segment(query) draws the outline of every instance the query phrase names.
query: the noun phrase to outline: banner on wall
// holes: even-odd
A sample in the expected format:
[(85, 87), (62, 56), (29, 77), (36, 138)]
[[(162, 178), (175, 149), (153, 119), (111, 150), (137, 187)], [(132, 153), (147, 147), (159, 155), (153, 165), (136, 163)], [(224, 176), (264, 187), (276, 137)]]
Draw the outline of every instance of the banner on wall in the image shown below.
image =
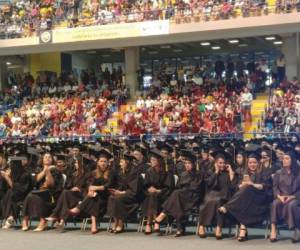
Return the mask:
[(115, 39), (131, 37), (158, 35), (169, 34), (169, 20), (164, 20), (162, 21), (154, 21), (135, 23), (113, 24), (98, 26), (83, 27), (79, 28), (69, 29), (61, 29), (53, 30), (52, 37), (52, 43), (61, 43), (94, 40)]

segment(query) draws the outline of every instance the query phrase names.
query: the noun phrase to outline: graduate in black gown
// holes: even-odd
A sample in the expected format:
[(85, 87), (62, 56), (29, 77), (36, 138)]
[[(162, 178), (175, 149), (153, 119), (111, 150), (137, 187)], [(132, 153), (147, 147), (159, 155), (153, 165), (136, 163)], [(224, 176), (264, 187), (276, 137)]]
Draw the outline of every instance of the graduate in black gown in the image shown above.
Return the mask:
[(200, 207), (199, 214), (199, 225), (200, 225), (198, 234), (201, 238), (205, 238), (205, 226), (210, 226), (217, 225), (215, 234), (217, 239), (222, 239), (221, 229), (219, 224), (217, 220), (217, 215), (219, 207), (225, 204), (231, 197), (235, 188), (236, 182), (236, 176), (232, 168), (232, 167), (228, 161), (231, 156), (223, 152), (217, 152), (215, 157), (214, 169), (210, 169), (207, 174), (205, 178), (206, 188), (206, 192), (204, 200)]
[(135, 167), (139, 174), (145, 174), (148, 168), (150, 167), (148, 163), (147, 162), (147, 155), (148, 149), (147, 151), (147, 146), (142, 143), (137, 143), (135, 146), (135, 148), (132, 153), (135, 159)]
[(31, 174), (26, 170), (26, 166), (22, 165), (22, 161), (25, 157), (12, 157), (10, 160), (10, 168), (6, 171), (1, 171), (1, 176), (5, 181), (9, 188), (6, 192), (2, 200), (2, 213), (3, 219), (6, 219), (6, 224), (1, 228), (6, 229), (11, 227), (15, 222), (17, 218), (19, 213), (20, 207), (18, 203), (24, 200), (27, 194), (31, 191), (32, 187), (32, 183)]
[(74, 172), (69, 176), (67, 176), (65, 186), (59, 197), (55, 208), (50, 216), (45, 219), (48, 221), (58, 221), (57, 227), (63, 228), (69, 216), (69, 210), (78, 204), (83, 198), (87, 192), (88, 182), (90, 177), (90, 173), (84, 166), (83, 160), (77, 160), (77, 158), (74, 162)]
[[(144, 186), (145, 198), (142, 204), (142, 211), (143, 215), (147, 217), (147, 223), (145, 231), (145, 234), (151, 234), (152, 230), (152, 224), (153, 220), (161, 211), (161, 207), (162, 203), (166, 200), (174, 188), (174, 177), (172, 173), (166, 169), (164, 162), (163, 157), (158, 150), (151, 150), (150, 153), (150, 163), (151, 167), (146, 171), (144, 182)], [(154, 227), (154, 231), (159, 230), (159, 226), (157, 223)]]
[(22, 230), (26, 232), (29, 228), (29, 218), (36, 218), (40, 219), (38, 227), (33, 231), (39, 232), (45, 230), (47, 226), (47, 222), (45, 218), (49, 216), (52, 210), (55, 206), (55, 198), (62, 188), (63, 184), (63, 178), (61, 172), (55, 167), (53, 157), (51, 153), (45, 153), (42, 157), (42, 171), (35, 176), (36, 188), (27, 195), (24, 201), (23, 208), (23, 215)]
[[(9, 188), (9, 187), (6, 181), (0, 173), (0, 218), (2, 218), (2, 200), (6, 192)], [(7, 161), (6, 163), (5, 153), (3, 149), (0, 149), (0, 171), (6, 172), (8, 170)]]
[(72, 215), (77, 215), (81, 213), (87, 215), (91, 216), (91, 233), (94, 234), (98, 232), (97, 227), (97, 220), (104, 216), (106, 212), (107, 206), (107, 202), (109, 195), (108, 188), (110, 187), (112, 175), (112, 171), (109, 165), (109, 161), (112, 157), (109, 151), (103, 150), (99, 152), (99, 154), (96, 169), (92, 173), (91, 178), (89, 181), (88, 192), (80, 204), (73, 208), (69, 210)]
[(196, 157), (192, 153), (188, 151), (183, 152), (185, 159), (185, 171), (180, 175), (175, 190), (171, 194), (168, 199), (164, 202), (162, 206), (163, 210), (157, 218), (156, 217), (155, 223), (159, 224), (169, 215), (176, 219), (177, 227), (177, 231), (175, 237), (179, 237), (185, 234), (185, 222), (186, 216), (195, 206), (199, 206), (200, 201), (203, 197), (204, 185), (204, 181), (203, 174), (199, 171), (196, 170)]
[(239, 150), (236, 152), (235, 159), (235, 163), (234, 170), (237, 176), (239, 182), (243, 179), (243, 175), (245, 171), (246, 162), (247, 158), (246, 154), (243, 150)]
[(108, 201), (107, 210), (107, 214), (114, 219), (114, 224), (111, 232), (115, 233), (119, 233), (123, 232), (124, 228), (124, 221), (139, 207), (138, 203), (139, 199), (138, 195), (142, 192), (142, 178), (138, 172), (134, 167), (132, 163), (134, 157), (129, 154), (122, 154), (120, 157), (119, 168), (116, 168), (113, 175), (111, 188), (109, 189), (110, 195)]
[(295, 152), (289, 148), (284, 154), (282, 164), (283, 162), (283, 168), (275, 173), (273, 180), (273, 188), (274, 200), (271, 207), (271, 230), (270, 241), (274, 243), (277, 239), (277, 232), (276, 225), (284, 221), (288, 226), (290, 230), (294, 230), (294, 235), (292, 239), (293, 243), (299, 241), (300, 231), (300, 170), (296, 160)]
[(230, 215), (234, 217), (236, 221), (240, 224), (240, 230), (238, 238), (239, 241), (243, 241), (247, 240), (247, 226), (254, 225), (263, 222), (268, 216), (270, 203), (272, 202), (272, 181), (271, 172), (267, 169), (262, 168), (259, 163), (260, 159), (257, 153), (250, 153), (247, 159), (247, 168), (244, 174), (244, 176), (238, 187), (240, 188), (227, 203), (219, 209), (220, 215), (228, 213)]

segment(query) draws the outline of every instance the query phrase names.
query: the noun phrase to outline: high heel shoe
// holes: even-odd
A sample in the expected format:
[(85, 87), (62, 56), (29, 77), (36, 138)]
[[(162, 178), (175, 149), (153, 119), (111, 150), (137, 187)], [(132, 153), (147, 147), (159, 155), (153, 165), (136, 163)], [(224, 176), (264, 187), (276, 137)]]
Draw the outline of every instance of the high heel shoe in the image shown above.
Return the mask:
[(222, 240), (223, 239), (222, 235), (215, 235), (216, 240)]
[(271, 238), (269, 239), (271, 243), (274, 243), (278, 241), (277, 238), (273, 238), (269, 237)]
[(173, 236), (176, 238), (181, 237), (185, 235), (185, 232), (183, 231), (177, 231), (175, 235)]
[(47, 229), (47, 224), (43, 224), (45, 225), (40, 225), (35, 229), (32, 231), (36, 232), (40, 232), (45, 231), (46, 227)]
[[(204, 227), (203, 229), (204, 233), (199, 233), (199, 229), (198, 232), (198, 237), (203, 239), (207, 237), (205, 231)], [(199, 228), (200, 230), (200, 227)]]
[[(160, 233), (160, 228), (156, 229), (154, 229), (155, 234), (156, 233)], [(159, 222), (155, 219), (154, 223), (159, 225), (160, 227), (161, 222)]]
[(147, 224), (147, 226), (150, 226), (150, 231), (146, 231), (146, 229), (144, 233), (146, 235), (148, 235), (152, 234), (152, 228), (151, 224)]
[(248, 234), (247, 229), (243, 228), (241, 228), (240, 231), (245, 231), (245, 236), (238, 236), (237, 240), (240, 242), (243, 242), (248, 240)]
[(114, 232), (114, 234), (119, 234), (124, 232), (124, 227), (123, 227), (119, 230), (116, 229)]
[(100, 231), (97, 229), (95, 230), (91, 230), (91, 234), (96, 234)]

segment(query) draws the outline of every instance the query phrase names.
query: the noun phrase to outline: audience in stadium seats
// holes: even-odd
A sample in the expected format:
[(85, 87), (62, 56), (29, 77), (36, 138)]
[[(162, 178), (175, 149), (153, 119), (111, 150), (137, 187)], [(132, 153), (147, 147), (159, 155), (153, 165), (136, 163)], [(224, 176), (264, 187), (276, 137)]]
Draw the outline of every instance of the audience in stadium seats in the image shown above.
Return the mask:
[(270, 98), (270, 106), (266, 109), (266, 113), (260, 129), (261, 132), (268, 132), (289, 133), (293, 132), (300, 133), (300, 85), (298, 79), (294, 77), (292, 81), (285, 80), (284, 84), (280, 84), (280, 87), (274, 89), (272, 94)]
[[(111, 113), (115, 111), (118, 105), (123, 104), (128, 96), (128, 91), (122, 82), (122, 70), (118, 69), (111, 72), (107, 70), (102, 74), (95, 75), (93, 71), (82, 71), (79, 77), (73, 72), (68, 74), (64, 72), (58, 77), (48, 73), (42, 72), (38, 74), (35, 80), (29, 73), (22, 76), (11, 77), (9, 82), (13, 85), (11, 89), (6, 90), (6, 94), (1, 100), (6, 109), (13, 108), (10, 115), (5, 114), (1, 123), (0, 136), (63, 136), (92, 135), (101, 133)], [(12, 102), (16, 104), (11, 107), (7, 105)], [(16, 99), (18, 100), (21, 105), (17, 105)], [(3, 107), (3, 112), (7, 111)], [(18, 108), (14, 107), (21, 106)]]
[(248, 1), (241, 0), (232, 2), (219, 0), (215, 1), (197, 0), (186, 1), (182, 0), (169, 1), (154, 0), (146, 1), (107, 1), (91, 0), (85, 1), (81, 0), (63, 1), (54, 0), (48, 1), (40, 1), (25, 0), (9, 3), (6, 1), (0, 5), (0, 38), (5, 39), (12, 38), (27, 37), (55, 27), (67, 27), (71, 28), (94, 25), (103, 25), (111, 23), (126, 23), (156, 20), (173, 19), (176, 23), (196, 21), (195, 22), (215, 20), (234, 18), (238, 16), (248, 17), (251, 16), (257, 16), (271, 12), (278, 14), (283, 13), (289, 13), (293, 11), (300, 11), (300, 1), (290, 1), (276, 0), (276, 6), (268, 6), (268, 1), (256, 1), (252, 0)]

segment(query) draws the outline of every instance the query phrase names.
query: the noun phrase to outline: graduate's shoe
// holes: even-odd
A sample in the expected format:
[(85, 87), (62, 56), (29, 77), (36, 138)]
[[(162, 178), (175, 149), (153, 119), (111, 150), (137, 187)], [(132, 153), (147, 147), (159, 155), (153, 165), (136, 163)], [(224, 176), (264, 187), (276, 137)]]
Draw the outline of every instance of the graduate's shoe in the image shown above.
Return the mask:
[(22, 226), (21, 230), (24, 231), (24, 232), (29, 230), (29, 227), (27, 226)]
[(47, 223), (41, 225), (40, 226), (39, 224), (37, 228), (32, 231), (36, 232), (40, 232), (45, 231), (45, 230), (47, 227)]
[[(146, 227), (144, 234), (147, 235), (153, 234), (152, 233), (152, 228), (151, 224), (147, 224)], [(150, 230), (146, 230), (149, 229), (150, 228)], [(148, 227), (148, 228), (147, 229), (147, 227)]]
[(97, 229), (95, 230), (91, 230), (91, 234), (96, 234), (100, 231)]
[(120, 228), (122, 229), (116, 229), (114, 232), (115, 234), (119, 234), (124, 232), (124, 228)]
[(223, 239), (222, 234), (218, 235), (215, 235), (216, 240), (222, 240)]
[(269, 238), (269, 240), (272, 244), (273, 243), (277, 242), (277, 239), (276, 234), (272, 235), (272, 232)]
[(159, 226), (158, 227), (157, 229), (155, 226), (154, 224), (154, 232), (156, 233), (160, 233), (160, 226), (161, 222), (159, 222), (155, 219), (154, 223)]
[(175, 235), (173, 236), (176, 238), (181, 237), (185, 235), (185, 232), (183, 231), (177, 231)]
[(8, 218), (5, 222), (4, 227), (3, 225), (2, 229), (9, 229), (13, 226), (15, 222), (13, 218)]
[(291, 243), (296, 243), (300, 242), (300, 230), (296, 229), (295, 231), (294, 229), (294, 233), (291, 241), (293, 242)]
[(29, 229), (28, 222), (27, 221), (23, 221), (22, 224), (22, 229), (21, 227), (22, 231), (28, 231)]
[(243, 228), (241, 228), (240, 231), (245, 231), (245, 235), (243, 236), (239, 235), (237, 239), (239, 242), (243, 242), (248, 240), (248, 234), (247, 229)]
[[(206, 238), (206, 236), (205, 229), (200, 226), (198, 232), (198, 237), (202, 238)], [(201, 229), (203, 230), (200, 230)]]

